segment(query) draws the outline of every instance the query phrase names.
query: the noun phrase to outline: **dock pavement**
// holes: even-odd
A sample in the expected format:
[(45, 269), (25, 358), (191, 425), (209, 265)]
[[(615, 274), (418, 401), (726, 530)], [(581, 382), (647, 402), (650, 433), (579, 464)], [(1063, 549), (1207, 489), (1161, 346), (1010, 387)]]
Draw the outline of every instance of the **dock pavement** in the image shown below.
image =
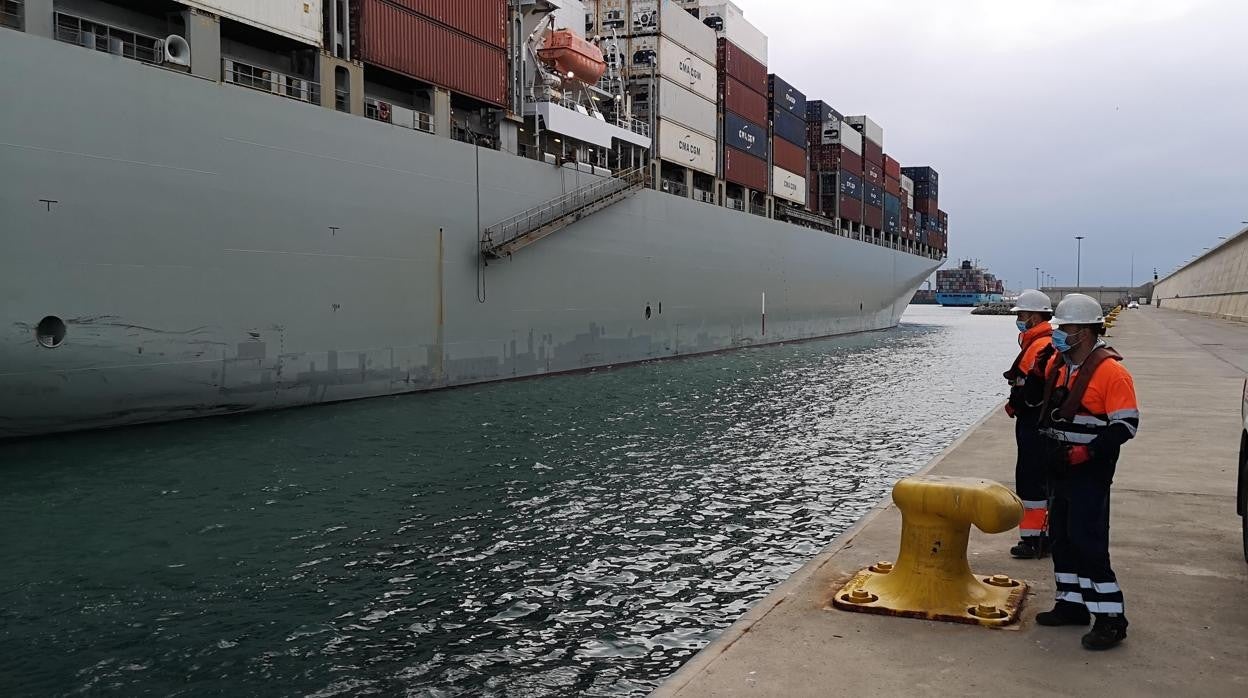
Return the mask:
[[(1111, 497), (1111, 556), (1126, 598), (1129, 634), (1122, 646), (1100, 654), (1080, 648), (1081, 627), (1037, 627), (1033, 617), (1054, 602), (1051, 560), (1012, 560), (1008, 554), (1017, 532), (989, 536), (973, 528), (968, 555), (975, 573), (1006, 574), (1032, 584), (1018, 625), (997, 629), (830, 610), (830, 597), (855, 571), (876, 561), (896, 559), (901, 515), (888, 499), (762, 601), (665, 682), (653, 695), (662, 697), (899, 695), (1090, 696), (1248, 696), (1248, 576), (1235, 506), (1241, 384), (1248, 370), (1248, 324), (1206, 318), (1163, 309), (1124, 310), (1108, 341), (1123, 354), (1135, 380), (1142, 415), (1139, 436), (1124, 447)], [(1012, 422), (999, 408), (928, 465), (924, 472), (935, 475), (985, 477), (1012, 485), (1014, 446)]]

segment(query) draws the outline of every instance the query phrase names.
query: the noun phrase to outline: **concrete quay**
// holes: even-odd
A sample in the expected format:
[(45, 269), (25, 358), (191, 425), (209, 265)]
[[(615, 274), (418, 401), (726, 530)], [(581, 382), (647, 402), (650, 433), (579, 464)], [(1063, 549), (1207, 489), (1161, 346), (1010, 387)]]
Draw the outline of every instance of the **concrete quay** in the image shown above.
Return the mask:
[[(991, 536), (973, 529), (968, 553), (975, 573), (1004, 573), (1032, 584), (1020, 623), (1003, 630), (831, 610), (830, 597), (854, 572), (878, 560), (896, 559), (901, 515), (888, 499), (756, 606), (668, 680), (652, 695), (687, 698), (708, 696), (953, 695), (1248, 696), (1248, 577), (1235, 507), (1240, 390), (1248, 368), (1248, 324), (1148, 308), (1123, 312), (1108, 341), (1122, 352), (1135, 378), (1142, 411), (1140, 435), (1124, 448), (1112, 494), (1111, 553), (1125, 596), (1131, 627), (1125, 644), (1108, 652), (1090, 653), (1079, 646), (1083, 628), (1037, 627), (1033, 617), (1054, 601), (1051, 561), (1014, 561), (1008, 554), (1015, 532)], [(1012, 484), (1014, 449), (1012, 422), (999, 409), (928, 465), (929, 474), (982, 477)]]

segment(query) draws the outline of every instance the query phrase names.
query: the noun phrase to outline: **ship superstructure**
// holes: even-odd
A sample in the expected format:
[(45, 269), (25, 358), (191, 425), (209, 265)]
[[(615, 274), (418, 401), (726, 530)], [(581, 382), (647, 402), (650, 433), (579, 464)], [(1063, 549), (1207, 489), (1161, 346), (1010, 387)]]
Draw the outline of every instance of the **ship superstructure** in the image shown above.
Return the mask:
[[(848, 209), (813, 210), (809, 203), (809, 143), (800, 143), (804, 96), (762, 68), (755, 33), (733, 5), (678, 2), (614, 3), (625, 24), (607, 28), (601, 19), (608, 3), (402, 0), (335, 0), (324, 2), (5, 0), (0, 6), (0, 85), (11, 98), (0, 116), (0, 168), (18, 174), (0, 194), (6, 254), (0, 261), (0, 438), (370, 397), (884, 328), (895, 325), (912, 292), (943, 259), (943, 240), (894, 226)], [(724, 92), (744, 77), (753, 120), (742, 127)], [(768, 124), (757, 123), (760, 98)]]

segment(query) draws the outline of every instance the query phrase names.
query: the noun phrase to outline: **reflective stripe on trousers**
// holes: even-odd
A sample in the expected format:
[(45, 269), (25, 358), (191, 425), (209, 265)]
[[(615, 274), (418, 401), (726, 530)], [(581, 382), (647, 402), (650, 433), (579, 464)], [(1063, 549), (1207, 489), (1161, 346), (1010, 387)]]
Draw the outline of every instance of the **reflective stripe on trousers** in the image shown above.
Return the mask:
[(1056, 484), (1049, 521), (1052, 554), (1058, 600), (1084, 604), (1090, 612), (1098, 614), (1123, 614), (1124, 598), (1110, 563), (1109, 549), (1109, 483), (1076, 477)]

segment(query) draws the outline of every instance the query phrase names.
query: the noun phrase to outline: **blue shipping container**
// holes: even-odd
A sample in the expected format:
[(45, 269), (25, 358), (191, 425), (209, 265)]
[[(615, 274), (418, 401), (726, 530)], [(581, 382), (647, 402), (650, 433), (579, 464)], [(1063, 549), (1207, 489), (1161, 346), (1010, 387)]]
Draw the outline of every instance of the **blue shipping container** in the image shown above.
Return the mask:
[(806, 119), (808, 123), (822, 123), (833, 120), (839, 121), (843, 121), (843, 115), (825, 102), (817, 100), (807, 102)]
[(868, 205), (878, 208), (882, 208), (885, 194), (883, 188), (869, 182), (864, 182), (864, 202)]
[(890, 213), (886, 211), (884, 221), (884, 228), (885, 232), (895, 234), (900, 233), (900, 217), (899, 213)]
[(934, 169), (929, 166), (915, 166), (911, 167), (905, 167), (901, 168), (902, 174), (910, 178), (917, 184), (921, 182), (931, 182), (933, 185), (938, 184), (939, 179), (938, 174)]
[(775, 135), (805, 150), (807, 146), (806, 122), (787, 111), (772, 108), (771, 119)]
[(862, 178), (857, 175), (844, 171), (840, 171), (840, 189), (842, 193), (851, 198), (861, 200), (863, 196), (863, 183)]
[(767, 159), (769, 151), (769, 142), (767, 130), (764, 126), (757, 125), (730, 111), (725, 111), (724, 134), (725, 143), (733, 147), (762, 159)]
[(884, 196), (884, 208), (886, 215), (893, 215), (898, 221), (900, 220), (901, 204), (901, 199), (886, 192)]
[(807, 102), (804, 94), (794, 88), (785, 81), (772, 73), (769, 77), (769, 95), (773, 104), (781, 107), (803, 120), (807, 119)]

